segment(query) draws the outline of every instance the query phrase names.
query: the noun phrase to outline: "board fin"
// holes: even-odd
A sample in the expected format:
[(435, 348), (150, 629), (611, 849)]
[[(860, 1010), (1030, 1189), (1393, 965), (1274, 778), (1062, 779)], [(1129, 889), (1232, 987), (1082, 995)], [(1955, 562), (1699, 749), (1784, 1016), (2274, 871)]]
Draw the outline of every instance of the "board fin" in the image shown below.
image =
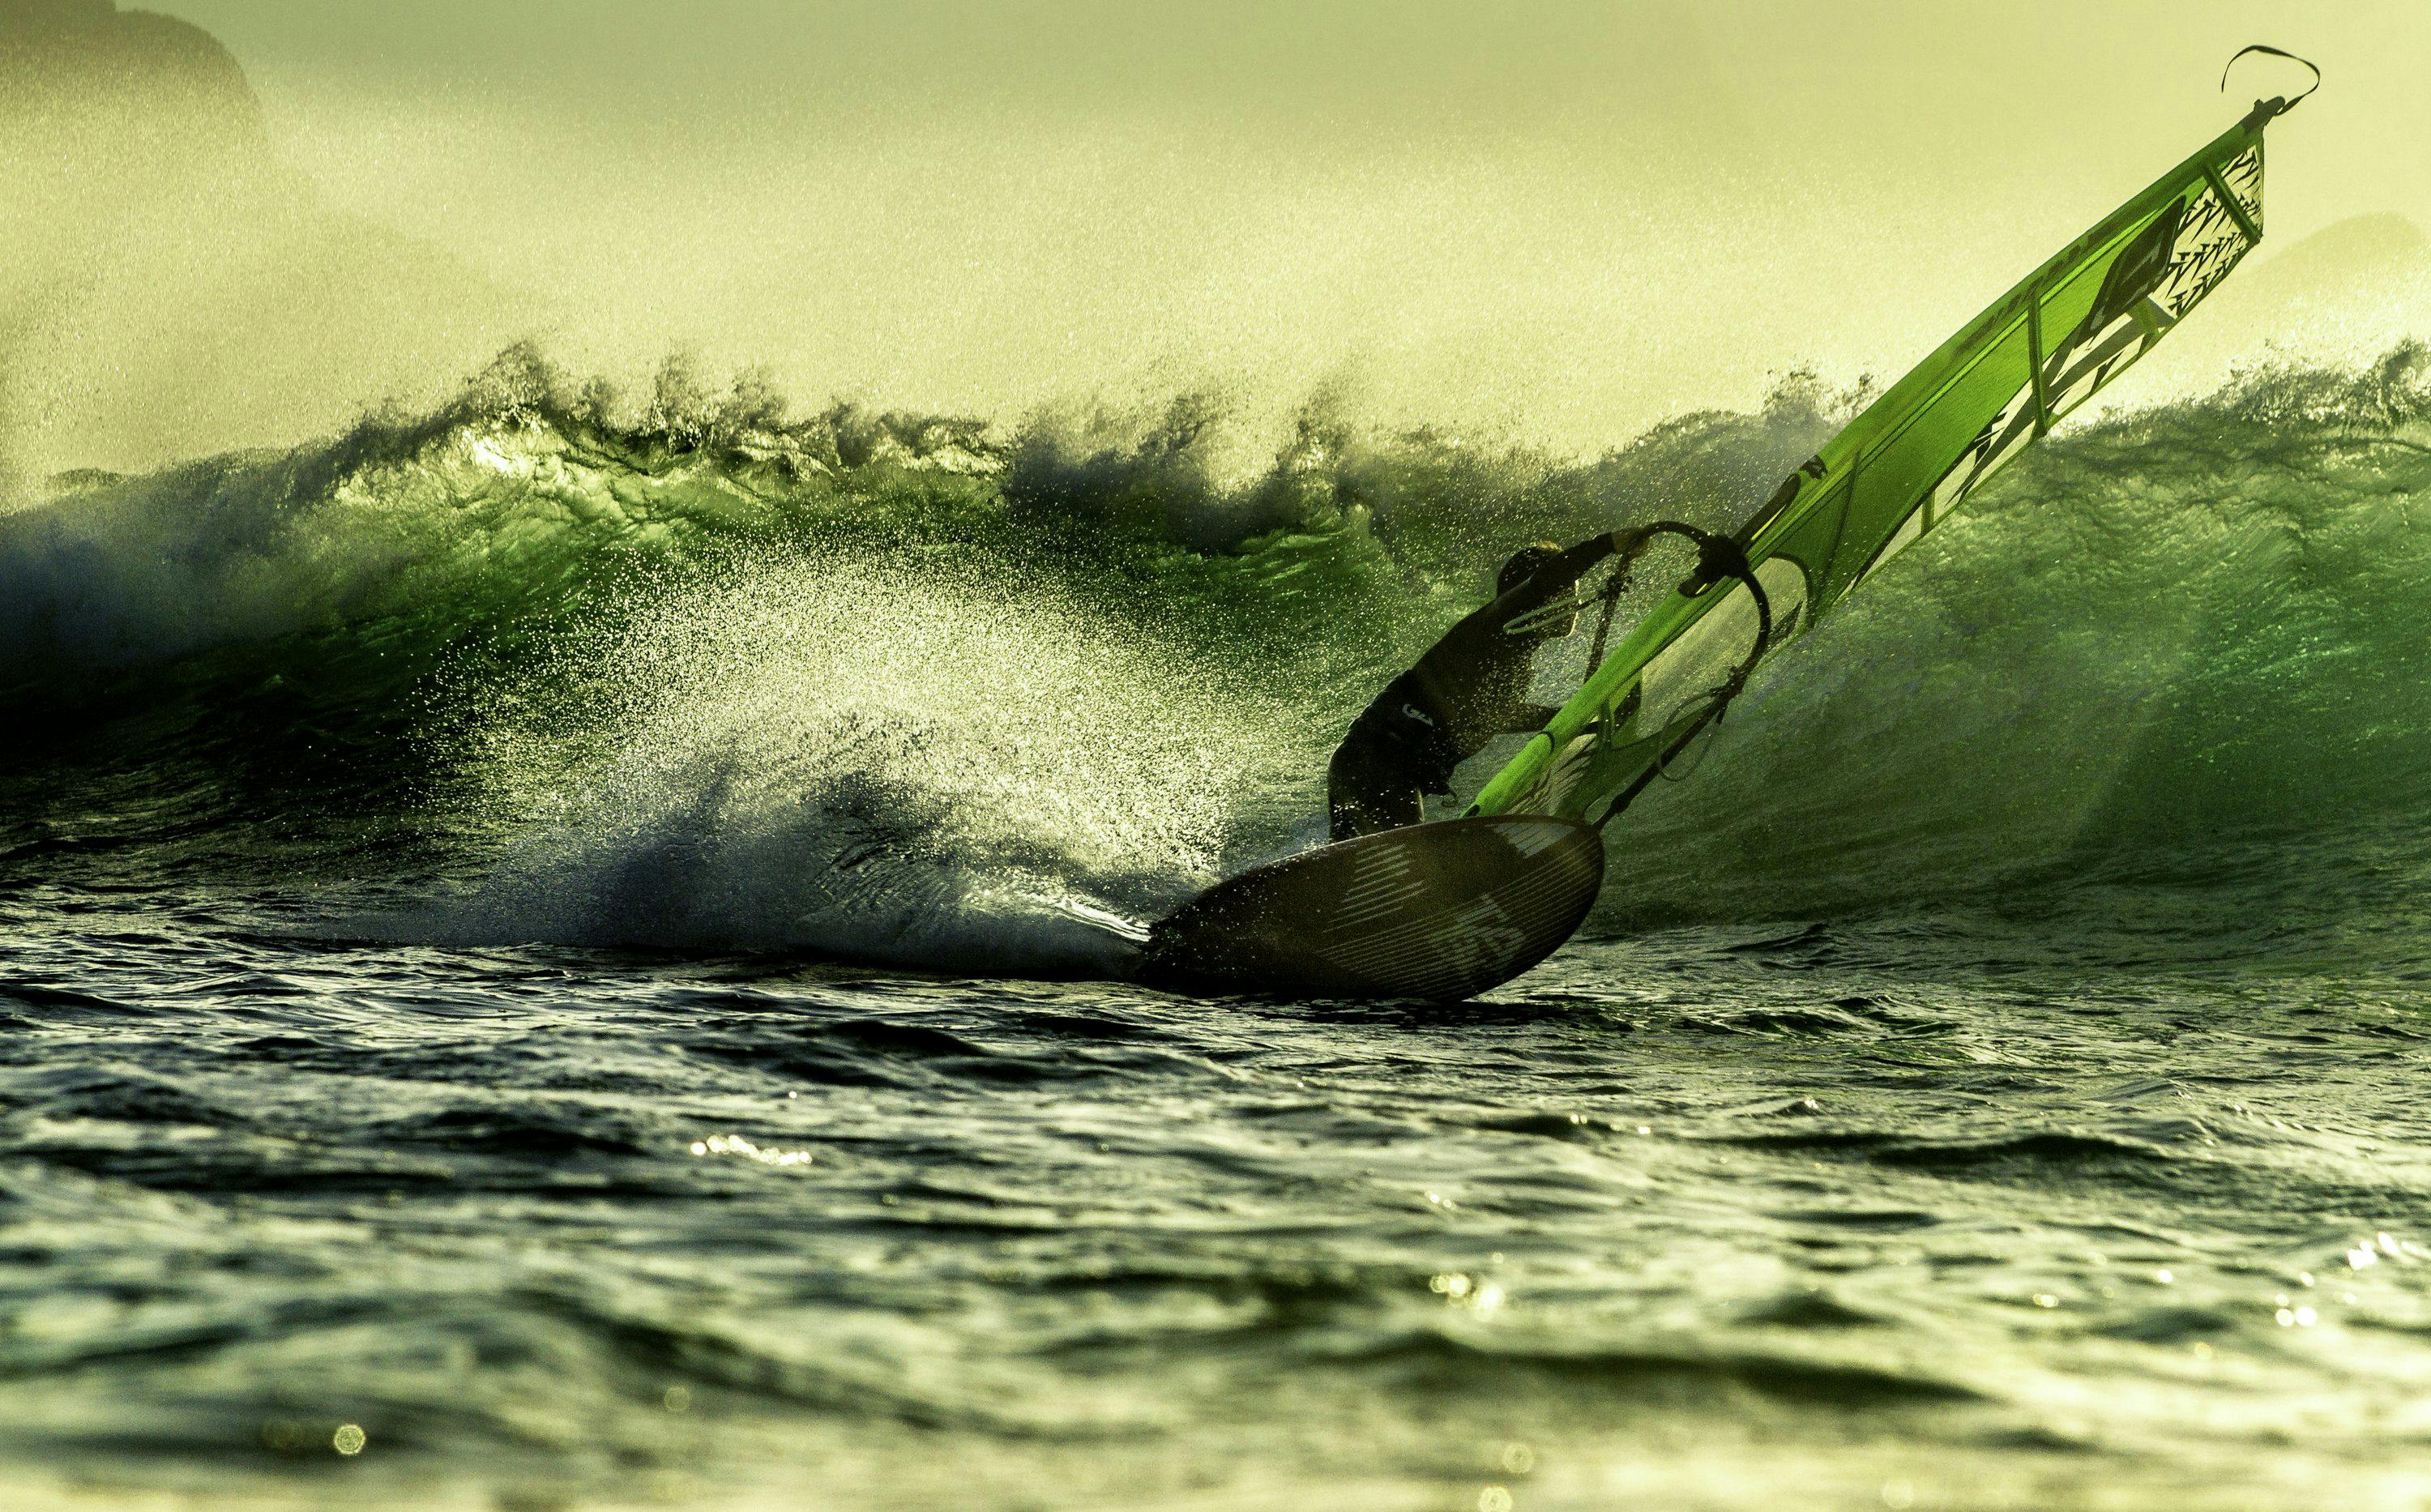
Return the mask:
[(1535, 814), (1437, 821), (1381, 832), (1267, 863), (1216, 884), (1152, 927), (1139, 975), (1154, 982), (1298, 995), (1457, 1000), (1485, 990), (1532, 968), (1567, 940), (1584, 919), (1601, 886), (1605, 858), (1598, 831), (1575, 820)]

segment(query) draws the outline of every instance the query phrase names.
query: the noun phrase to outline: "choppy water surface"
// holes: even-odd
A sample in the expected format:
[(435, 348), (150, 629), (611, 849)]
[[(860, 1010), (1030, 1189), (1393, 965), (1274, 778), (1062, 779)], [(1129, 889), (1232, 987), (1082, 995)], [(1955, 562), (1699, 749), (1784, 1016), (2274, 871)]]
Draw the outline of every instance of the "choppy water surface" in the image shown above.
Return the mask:
[(1764, 415), (1692, 417), (1587, 467), (1434, 436), (1366, 438), (1316, 413), (1269, 472), (1211, 481), (1197, 411), (999, 432), (845, 411), (792, 427), (732, 405), (612, 421), (511, 362), (455, 411), (297, 456), (223, 459), (146, 479), (75, 479), (0, 519), (0, 647), (16, 730), (0, 781), (0, 1447), (22, 1504), (105, 1505), (160, 1491), (213, 1504), (1229, 1506), (2415, 1505), (2431, 1487), (2431, 1120), (2421, 1099), (2431, 785), (2421, 386), (2403, 356), (2367, 380), (2299, 374), (2059, 439), (1766, 670), (1700, 772), (1613, 827), (1614, 882), (1585, 937), (1488, 1000), (1450, 1009), (1189, 998), (1107, 981), (1093, 910), (1143, 918), (1238, 864), (1305, 840), (1324, 749), (1376, 681), (1464, 607), (1513, 536), (1572, 535), (1657, 512), (1735, 515), (1829, 428), (1837, 400), (1788, 391)]

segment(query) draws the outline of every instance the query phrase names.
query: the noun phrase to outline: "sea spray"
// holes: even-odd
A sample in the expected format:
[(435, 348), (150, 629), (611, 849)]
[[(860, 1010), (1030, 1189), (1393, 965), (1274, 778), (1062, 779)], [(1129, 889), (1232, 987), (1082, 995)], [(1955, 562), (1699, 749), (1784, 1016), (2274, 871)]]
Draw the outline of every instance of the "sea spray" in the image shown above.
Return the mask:
[(945, 967), (1025, 972), (1106, 970), (1126, 947), (1105, 915), (1152, 916), (1215, 876), (1246, 798), (1278, 786), (1302, 792), (1315, 748), (1285, 693), (1119, 622), (1059, 602), (1051, 588), (1002, 579), (1000, 564), (950, 555), (922, 559), (762, 557), (733, 561), (622, 634), (587, 644), (595, 661), (582, 717), (497, 731), (485, 758), (496, 806), (529, 815), (492, 876), (418, 927), (438, 938), (781, 949)]

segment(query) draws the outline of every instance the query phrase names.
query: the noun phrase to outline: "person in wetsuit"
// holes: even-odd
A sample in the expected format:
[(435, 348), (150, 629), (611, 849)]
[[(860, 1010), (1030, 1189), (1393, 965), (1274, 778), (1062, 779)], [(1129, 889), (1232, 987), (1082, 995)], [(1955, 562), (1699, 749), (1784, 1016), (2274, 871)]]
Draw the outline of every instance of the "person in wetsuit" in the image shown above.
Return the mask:
[(1332, 758), (1328, 773), (1331, 839), (1335, 842), (1423, 820), (1422, 794), (1449, 792), (1453, 768), (1501, 734), (1537, 731), (1556, 711), (1526, 701), (1536, 649), (1569, 633), (1577, 614), (1541, 613), (1557, 597), (1568, 597), (1579, 577), (1629, 544), (1628, 532), (1612, 532), (1564, 550), (1546, 542), (1515, 552), (1497, 573), (1497, 597), (1455, 625), (1411, 668), (1395, 679), (1356, 720)]

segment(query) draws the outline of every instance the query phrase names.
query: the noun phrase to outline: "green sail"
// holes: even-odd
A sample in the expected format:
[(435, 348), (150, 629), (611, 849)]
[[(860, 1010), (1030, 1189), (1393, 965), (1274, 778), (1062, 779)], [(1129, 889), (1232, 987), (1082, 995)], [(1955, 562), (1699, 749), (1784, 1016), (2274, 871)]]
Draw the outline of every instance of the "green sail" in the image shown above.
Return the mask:
[(1613, 650), (1563, 708), (1479, 793), (1470, 814), (1545, 813), (1601, 822), (1620, 809), (1717, 716), (1735, 669), (1801, 631), (1899, 551), (1947, 518), (1986, 478), (2144, 355), (2226, 276), (2262, 234), (2263, 129), (2289, 102), (2271, 99), (2052, 258), (1877, 399), (1809, 461), (1735, 534), (1769, 600), (1773, 630), (1760, 649), (1757, 606), (1745, 584), (1732, 580), (1668, 596)]

